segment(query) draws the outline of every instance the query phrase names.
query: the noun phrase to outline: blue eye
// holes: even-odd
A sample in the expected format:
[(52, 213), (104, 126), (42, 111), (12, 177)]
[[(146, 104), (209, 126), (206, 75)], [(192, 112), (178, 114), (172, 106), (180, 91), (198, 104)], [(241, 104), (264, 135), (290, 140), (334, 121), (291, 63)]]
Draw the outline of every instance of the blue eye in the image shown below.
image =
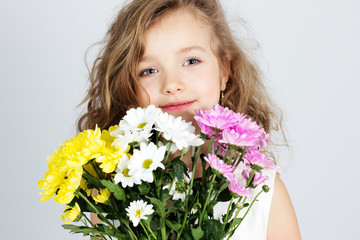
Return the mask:
[(143, 71), (140, 73), (140, 76), (153, 74), (158, 72), (158, 70), (154, 69), (147, 69)]
[(199, 60), (195, 59), (191, 59), (187, 60), (184, 64), (185, 66), (188, 65), (197, 64), (195, 63), (201, 62)]

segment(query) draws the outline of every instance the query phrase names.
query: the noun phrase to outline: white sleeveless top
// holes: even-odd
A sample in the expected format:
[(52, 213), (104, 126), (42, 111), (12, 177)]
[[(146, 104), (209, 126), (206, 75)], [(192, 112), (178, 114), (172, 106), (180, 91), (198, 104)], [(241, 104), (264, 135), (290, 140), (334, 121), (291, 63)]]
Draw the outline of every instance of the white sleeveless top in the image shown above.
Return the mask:
[[(269, 179), (265, 183), (270, 189), (267, 193), (263, 192), (258, 196), (257, 201), (255, 201), (249, 212), (243, 221), (237, 229), (234, 234), (230, 239), (233, 240), (266, 240), (267, 232), (267, 227), (270, 209), (273, 193), (274, 183), (276, 171), (272, 170), (263, 170), (263, 175), (269, 176)], [(222, 217), (222, 215), (226, 214), (229, 202), (222, 202), (215, 205), (214, 210), (214, 217), (217, 219)], [(245, 213), (247, 209), (243, 209), (240, 213), (238, 217), (242, 217)], [(254, 194), (254, 198), (258, 192), (261, 191), (261, 185)]]

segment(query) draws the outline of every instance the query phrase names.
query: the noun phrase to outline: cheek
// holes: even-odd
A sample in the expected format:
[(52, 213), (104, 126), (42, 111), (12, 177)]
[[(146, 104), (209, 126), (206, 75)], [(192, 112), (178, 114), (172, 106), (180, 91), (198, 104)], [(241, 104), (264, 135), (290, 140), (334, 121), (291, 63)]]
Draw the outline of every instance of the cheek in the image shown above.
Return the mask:
[(139, 87), (135, 89), (137, 90), (136, 91), (137, 99), (139, 103), (139, 107), (145, 108), (146, 107), (150, 104), (150, 93), (145, 88)]

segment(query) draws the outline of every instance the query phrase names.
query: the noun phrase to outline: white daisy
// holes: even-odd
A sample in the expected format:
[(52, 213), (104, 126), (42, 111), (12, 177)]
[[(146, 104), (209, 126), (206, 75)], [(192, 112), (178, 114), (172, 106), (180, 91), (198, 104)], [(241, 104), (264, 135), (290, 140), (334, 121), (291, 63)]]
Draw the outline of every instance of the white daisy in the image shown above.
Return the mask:
[(124, 130), (138, 131), (144, 129), (151, 129), (155, 121), (159, 114), (160, 114), (161, 110), (153, 105), (150, 105), (146, 108), (133, 108), (127, 111), (125, 116), (124, 116), (122, 121), (120, 121), (119, 127)]
[(170, 153), (170, 154), (173, 153), (175, 153), (177, 150), (178, 152), (178, 150), (175, 144), (171, 143), (172, 142), (167, 142), (166, 145), (164, 145), (164, 143), (160, 141), (158, 143), (159, 148), (160, 146), (166, 146), (166, 150), (171, 152)]
[(139, 223), (141, 219), (147, 220), (145, 219), (147, 219), (146, 215), (150, 215), (154, 212), (152, 203), (151, 205), (142, 200), (138, 200), (130, 203), (129, 207), (125, 209), (127, 211), (127, 215), (134, 226), (135, 228)]
[(113, 144), (115, 147), (126, 146), (130, 144), (131, 143), (135, 142), (139, 143), (143, 142), (147, 142), (149, 137), (151, 136), (151, 132), (149, 131), (141, 131), (143, 132), (125, 130), (117, 129), (110, 134), (115, 137)]
[(166, 169), (162, 163), (163, 158), (164, 159), (166, 148), (165, 146), (157, 147), (154, 143), (150, 142), (150, 144), (142, 143), (140, 145), (140, 150), (135, 149), (133, 155), (128, 163), (128, 168), (130, 169), (129, 174), (138, 180), (139, 179), (148, 182), (153, 182), (153, 173), (152, 173), (155, 169), (159, 168)]
[(182, 150), (183, 148), (187, 148), (190, 146), (197, 146), (203, 143), (199, 136), (194, 134), (196, 128), (191, 125), (191, 122), (187, 122), (180, 117), (176, 118), (166, 112), (165, 113), (161, 113), (155, 123), (155, 130), (159, 131), (164, 138), (173, 142), (174, 142), (178, 150)]
[[(164, 189), (169, 189), (169, 194), (173, 196), (173, 200), (181, 199), (182, 203), (183, 202), (185, 201), (185, 197), (189, 187), (191, 178), (191, 173), (189, 173), (190, 178), (188, 178), (185, 174), (182, 181), (180, 183), (176, 177), (176, 179), (170, 187), (170, 184), (165, 185), (163, 188)], [(192, 189), (190, 194), (192, 194)]]
[(117, 164), (116, 174), (114, 178), (115, 183), (118, 184), (120, 181), (123, 188), (128, 187), (126, 186), (133, 187), (135, 182), (135, 184), (141, 184), (141, 180), (135, 178), (129, 174), (129, 170), (128, 165), (129, 159), (127, 155), (128, 154), (123, 154), (121, 159), (118, 165)]
[(135, 141), (139, 143), (143, 142), (147, 142), (152, 133), (151, 134), (152, 127), (161, 111), (161, 110), (157, 108), (153, 105), (150, 105), (146, 108), (133, 108), (127, 111), (126, 114), (120, 122), (119, 124), (119, 128), (110, 134), (115, 137), (114, 144), (116, 146), (123, 144), (127, 144)]

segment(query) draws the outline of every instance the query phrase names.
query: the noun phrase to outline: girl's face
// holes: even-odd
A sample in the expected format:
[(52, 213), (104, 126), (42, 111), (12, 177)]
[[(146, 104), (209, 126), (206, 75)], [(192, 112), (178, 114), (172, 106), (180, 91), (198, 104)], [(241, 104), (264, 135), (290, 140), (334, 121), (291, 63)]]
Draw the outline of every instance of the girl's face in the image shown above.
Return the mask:
[[(220, 69), (220, 64), (211, 47), (211, 29), (205, 23), (194, 16), (190, 11), (180, 10), (168, 14), (164, 16), (147, 30), (144, 43), (145, 49), (144, 54), (139, 64), (137, 69), (139, 77), (139, 81), (143, 88), (137, 89), (138, 97), (143, 108), (150, 103), (175, 116), (175, 117), (182, 116), (185, 121), (194, 121), (193, 117), (195, 114), (194, 109), (210, 109), (214, 104), (218, 103), (221, 91), (225, 90), (226, 84), (228, 77), (226, 73)], [(150, 102), (148, 102), (148, 96), (149, 94)]]

